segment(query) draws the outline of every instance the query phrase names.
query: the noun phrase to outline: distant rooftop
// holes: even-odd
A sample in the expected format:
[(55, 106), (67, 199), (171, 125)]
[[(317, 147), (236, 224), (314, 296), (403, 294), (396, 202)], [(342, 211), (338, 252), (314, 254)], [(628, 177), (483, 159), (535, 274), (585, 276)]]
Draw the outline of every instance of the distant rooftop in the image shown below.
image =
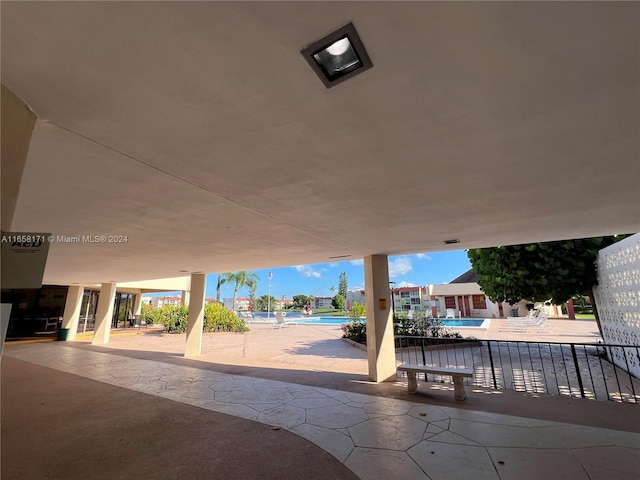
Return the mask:
[(478, 277), (476, 273), (471, 269), (469, 270), (453, 280), (449, 283), (477, 283), (478, 281)]

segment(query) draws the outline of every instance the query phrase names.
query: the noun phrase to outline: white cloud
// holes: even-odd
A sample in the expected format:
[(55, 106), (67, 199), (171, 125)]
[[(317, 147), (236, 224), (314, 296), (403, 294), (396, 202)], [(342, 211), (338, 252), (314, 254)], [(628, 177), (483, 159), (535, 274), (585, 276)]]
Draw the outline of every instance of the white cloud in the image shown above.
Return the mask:
[(296, 269), (296, 270), (304, 276), (307, 277), (317, 278), (321, 278), (321, 274), (323, 270), (314, 270), (312, 266), (308, 265), (297, 265), (292, 267)]
[(400, 257), (389, 262), (389, 277), (394, 278), (408, 273), (413, 270), (412, 266), (411, 261), (408, 257)]
[(349, 262), (353, 265), (358, 266), (363, 266), (363, 259), (359, 259), (357, 260), (352, 260)]
[(403, 281), (396, 285), (396, 288), (411, 287), (416, 287), (417, 285), (411, 282), (407, 282)]
[(416, 255), (417, 258), (422, 259), (431, 260), (431, 257), (425, 253), (421, 253)]
[(334, 268), (339, 266), (339, 263), (335, 262), (328, 263), (329, 267)]

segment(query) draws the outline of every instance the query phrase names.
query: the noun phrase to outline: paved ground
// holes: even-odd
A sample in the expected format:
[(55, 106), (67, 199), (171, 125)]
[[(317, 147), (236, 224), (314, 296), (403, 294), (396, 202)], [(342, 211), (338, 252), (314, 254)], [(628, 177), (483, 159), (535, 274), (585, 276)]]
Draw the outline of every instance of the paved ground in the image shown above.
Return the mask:
[[(140, 478), (285, 478), (348, 478), (352, 471), (361, 479), (423, 479), (510, 478), (640, 479), (640, 424), (636, 405), (478, 389), (470, 392), (466, 402), (456, 402), (448, 385), (422, 383), (418, 395), (408, 396), (404, 380), (375, 385), (366, 378), (366, 353), (341, 341), (339, 327), (286, 327), (281, 330), (255, 324), (249, 334), (205, 334), (202, 358), (183, 358), (185, 336), (114, 335), (109, 346), (95, 347), (84, 341), (6, 346), (2, 369), (2, 422), (3, 478), (43, 478), (44, 471), (54, 478), (132, 478), (129, 473)], [(111, 470), (90, 469), (110, 460)], [(276, 434), (294, 444), (281, 447)], [(166, 476), (149, 477), (156, 470)], [(329, 451), (331, 460), (320, 456)], [(175, 452), (169, 447), (176, 438)]]

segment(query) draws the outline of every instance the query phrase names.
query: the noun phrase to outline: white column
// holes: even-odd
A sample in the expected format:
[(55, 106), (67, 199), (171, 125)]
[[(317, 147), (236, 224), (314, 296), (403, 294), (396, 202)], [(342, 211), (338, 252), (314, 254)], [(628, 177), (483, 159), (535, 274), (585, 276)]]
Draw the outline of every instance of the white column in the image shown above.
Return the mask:
[(191, 279), (190, 296), (188, 317), (186, 345), (185, 352), (185, 357), (195, 357), (200, 355), (201, 351), (203, 332), (204, 310), (204, 304), (206, 285), (206, 274), (192, 274)]
[(69, 286), (63, 315), (62, 328), (70, 330), (67, 336), (68, 341), (76, 338), (78, 325), (80, 315), (84, 290), (83, 286), (74, 285)]
[(141, 291), (135, 295), (133, 316), (134, 315), (141, 315), (142, 297), (142, 293)]
[(113, 313), (114, 302), (116, 291), (116, 283), (102, 283), (101, 288), (96, 315), (95, 328), (92, 343), (94, 345), (100, 345), (109, 343), (109, 338)]
[(380, 382), (394, 379), (396, 374), (396, 367), (393, 325), (393, 316), (391, 310), (388, 267), (388, 257), (384, 255), (372, 255), (364, 258), (366, 307), (367, 352), (368, 356), (369, 376), (373, 381)]
[(181, 305), (189, 305), (189, 291), (182, 291), (181, 294)]

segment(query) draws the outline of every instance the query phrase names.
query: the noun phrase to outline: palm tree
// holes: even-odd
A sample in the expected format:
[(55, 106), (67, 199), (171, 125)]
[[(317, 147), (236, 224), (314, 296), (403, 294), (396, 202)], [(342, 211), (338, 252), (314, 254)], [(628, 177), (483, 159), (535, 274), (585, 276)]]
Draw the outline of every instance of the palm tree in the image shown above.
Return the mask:
[(216, 297), (216, 301), (221, 304), (221, 286), (226, 283), (230, 282), (234, 280), (234, 274), (232, 273), (226, 272), (228, 273), (223, 273), (218, 275), (217, 284)]
[(257, 283), (259, 280), (259, 276), (255, 272), (245, 271), (241, 271), (229, 274), (231, 277), (230, 281), (234, 281), (235, 285), (233, 297), (233, 311), (236, 307), (236, 302), (237, 294), (240, 288), (247, 287), (251, 290), (253, 290), (257, 287)]

